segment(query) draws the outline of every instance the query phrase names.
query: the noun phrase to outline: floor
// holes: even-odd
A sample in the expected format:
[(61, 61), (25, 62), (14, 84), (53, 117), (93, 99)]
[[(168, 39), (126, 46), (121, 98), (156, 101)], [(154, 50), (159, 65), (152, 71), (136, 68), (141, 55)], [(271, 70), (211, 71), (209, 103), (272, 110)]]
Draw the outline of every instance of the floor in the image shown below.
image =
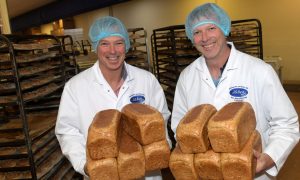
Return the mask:
[[(292, 152), (288, 158), (285, 164), (281, 170), (280, 171), (277, 177), (277, 180), (300, 180), (300, 169), (299, 171), (300, 163), (300, 145), (298, 142), (298, 144)], [(299, 116), (300, 112), (300, 92), (288, 92), (288, 95), (290, 98), (295, 107), (298, 114)], [(162, 172), (164, 180), (172, 180), (174, 179), (172, 175), (169, 170), (170, 169), (164, 169)]]

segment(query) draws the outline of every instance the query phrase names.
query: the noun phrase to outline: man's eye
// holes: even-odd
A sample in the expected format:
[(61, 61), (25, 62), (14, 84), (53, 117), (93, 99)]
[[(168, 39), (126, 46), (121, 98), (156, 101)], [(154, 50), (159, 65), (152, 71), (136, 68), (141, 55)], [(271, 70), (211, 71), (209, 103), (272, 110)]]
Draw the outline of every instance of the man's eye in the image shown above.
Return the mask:
[(197, 35), (201, 33), (199, 31), (195, 31), (194, 34), (195, 35)]
[(125, 43), (123, 42), (117, 42), (116, 45), (123, 45)]
[(210, 27), (209, 30), (211, 31), (216, 29), (216, 27), (214, 26), (212, 27)]
[(103, 42), (99, 44), (102, 46), (108, 46), (108, 43)]
[(123, 41), (119, 41), (119, 42), (116, 43), (118, 44), (124, 44), (124, 42)]

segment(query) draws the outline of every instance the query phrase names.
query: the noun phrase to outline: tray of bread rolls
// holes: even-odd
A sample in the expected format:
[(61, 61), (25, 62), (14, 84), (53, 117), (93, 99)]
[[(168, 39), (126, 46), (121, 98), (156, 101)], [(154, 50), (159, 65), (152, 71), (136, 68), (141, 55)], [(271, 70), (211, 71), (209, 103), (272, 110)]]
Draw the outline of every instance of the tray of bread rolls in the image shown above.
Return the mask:
[[(10, 146), (0, 147), (0, 159), (2, 160), (7, 159), (11, 159), (24, 158), (28, 157), (27, 153), (28, 153), (27, 147), (24, 145), (20, 146)], [(39, 151), (41, 149), (47, 145), (56, 138), (54, 133), (54, 129), (53, 128), (50, 132), (38, 139), (37, 137), (35, 141), (33, 141), (32, 147), (32, 151), (35, 152)]]
[[(51, 83), (47, 85), (29, 92), (27, 92), (23, 94), (23, 98), (24, 102), (26, 102), (39, 99), (39, 98), (43, 98), (43, 97), (48, 95), (56, 91), (61, 88), (62, 88), (62, 85), (58, 85), (54, 83)], [(18, 99), (17, 95), (9, 95), (7, 96), (1, 96), (0, 103), (1, 104), (12, 104), (17, 102), (18, 100)]]
[[(23, 148), (19, 148), (15, 147), (15, 151), (13, 151), (13, 148), (10, 149), (11, 153), (15, 153), (4, 156), (0, 156), (1, 157), (0, 164), (0, 171), (2, 172), (13, 171), (28, 170), (30, 167), (30, 165), (27, 152), (23, 150), (25, 149)], [(46, 141), (47, 143), (48, 144), (43, 144), (42, 148), (37, 145), (33, 145), (33, 151), (34, 157), (36, 164), (41, 163), (55, 151), (55, 149), (59, 149), (59, 145), (55, 137), (56, 136), (52, 136), (51, 141)], [(41, 140), (45, 140), (46, 139), (41, 138)], [(22, 150), (24, 151), (19, 151), (17, 150)], [(40, 144), (42, 143), (44, 142), (40, 142)], [(52, 132), (53, 134), (54, 135), (54, 132)]]
[(2, 53), (4, 54), (0, 54), (0, 63), (11, 63), (10, 56), (10, 54), (8, 53)]
[(15, 50), (30, 50), (43, 49), (47, 49), (52, 48), (57, 46), (59, 46), (51, 43), (47, 43), (45, 42), (43, 43), (17, 43), (19, 44), (14, 43), (13, 46)]
[[(21, 82), (21, 88), (22, 90), (26, 90), (32, 88), (43, 85), (56, 80), (62, 77), (59, 75), (55, 75), (57, 76), (39, 76), (32, 78), (27, 79)], [(4, 83), (0, 83), (0, 92), (10, 92), (15, 91), (16, 88), (15, 83), (11, 82), (8, 82)]]
[(25, 63), (39, 61), (43, 60), (47, 60), (48, 58), (52, 58), (57, 56), (57, 52), (44, 52), (42, 53), (32, 54), (28, 54), (20, 55), (16, 56), (16, 61), (19, 63)]
[[(56, 148), (52, 148), (52, 153), (47, 156), (45, 156), (45, 158), (42, 163), (36, 167), (36, 175), (38, 179), (50, 179), (46, 177), (48, 176), (52, 177), (52, 173), (56, 173), (60, 168), (65, 160), (65, 159), (62, 154), (60, 149), (57, 145)], [(27, 159), (22, 159), (22, 160), (15, 162), (10, 162), (11, 167), (12, 166), (16, 165), (10, 169), (6, 168), (8, 169), (5, 171), (0, 171), (0, 179), (32, 179), (32, 175), (31, 175), (29, 163)], [(22, 166), (17, 166), (17, 165), (21, 165)]]
[[(34, 75), (34, 74), (49, 70), (57, 67), (46, 64), (42, 64), (44, 65), (36, 66), (32, 66), (20, 68), (18, 71), (19, 71), (19, 75), (22, 76), (27, 76)], [(0, 72), (0, 76), (14, 76), (13, 70), (3, 70)]]
[[(25, 137), (24, 133), (23, 128), (24, 127), (22, 121), (17, 119), (18, 120), (12, 120), (7, 123), (1, 125), (0, 135), (0, 147), (10, 146), (23, 145), (25, 144)], [(55, 124), (56, 118), (56, 116), (51, 116), (51, 114), (46, 114), (48, 115), (40, 115), (28, 116), (28, 125), (29, 135), (33, 142), (34, 141), (40, 138), (46, 134), (53, 129)]]

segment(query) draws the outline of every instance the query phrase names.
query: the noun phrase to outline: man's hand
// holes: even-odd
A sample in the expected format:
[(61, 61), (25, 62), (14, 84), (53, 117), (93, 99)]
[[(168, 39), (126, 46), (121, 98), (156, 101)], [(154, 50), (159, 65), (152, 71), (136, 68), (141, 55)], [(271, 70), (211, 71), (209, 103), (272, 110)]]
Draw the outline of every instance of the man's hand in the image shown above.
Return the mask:
[(275, 164), (271, 157), (268, 155), (264, 153), (261, 153), (255, 150), (253, 151), (255, 152), (253, 152), (256, 159), (257, 159), (256, 174), (260, 173), (270, 168), (275, 165)]

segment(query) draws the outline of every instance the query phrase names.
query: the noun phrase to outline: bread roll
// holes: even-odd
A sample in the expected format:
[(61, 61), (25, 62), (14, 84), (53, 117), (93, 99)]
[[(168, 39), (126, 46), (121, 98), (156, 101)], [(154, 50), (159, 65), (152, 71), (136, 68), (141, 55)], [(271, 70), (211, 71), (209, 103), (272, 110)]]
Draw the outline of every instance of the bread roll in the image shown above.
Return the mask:
[(175, 179), (180, 180), (197, 180), (199, 179), (194, 166), (194, 154), (188, 154), (182, 153), (182, 152), (179, 146), (176, 146), (174, 150), (172, 152), (170, 158), (169, 167)]
[(108, 158), (117, 157), (118, 153), (119, 135), (118, 135), (121, 128), (120, 124), (121, 114), (118, 110), (112, 109), (107, 109), (109, 110), (104, 110), (97, 113), (94, 118), (89, 128), (88, 132), (87, 145), (87, 149), (89, 154), (92, 159), (97, 160), (95, 159)]
[(258, 131), (255, 130), (252, 134), (240, 153), (221, 153), (221, 164), (223, 172), (224, 179), (227, 180), (233, 180), (237, 179), (242, 180), (250, 180), (254, 179), (255, 175), (256, 163), (256, 159), (253, 154), (253, 149), (260, 152), (262, 151), (261, 137)]
[(143, 146), (143, 148), (145, 156), (145, 167), (146, 171), (151, 171), (160, 169), (167, 168), (169, 164), (170, 155), (170, 151), (169, 146), (166, 140), (162, 140), (162, 141), (155, 142), (148, 145)]
[(226, 105), (221, 109), (209, 120), (208, 125), (208, 134), (209, 138), (212, 148), (215, 152), (240, 152), (246, 143), (251, 134), (254, 130), (256, 126), (256, 122), (254, 110), (253, 110), (251, 105), (247, 102), (233, 102)]
[(122, 117), (125, 131), (134, 138), (142, 145), (146, 145), (150, 144), (154, 142), (160, 141), (166, 138), (165, 131), (165, 127), (164, 120), (160, 112), (154, 108), (148, 105), (144, 104), (129, 104), (125, 106), (124, 106), (122, 110)]
[(121, 180), (137, 179), (142, 177), (145, 176), (145, 159), (143, 149), (141, 145), (134, 139), (124, 131), (122, 131), (121, 141), (120, 143), (119, 154), (117, 159), (118, 163), (118, 166), (119, 176)]
[(188, 111), (179, 124), (176, 131), (176, 138), (179, 145), (183, 153), (198, 153), (207, 151), (210, 145), (208, 137), (207, 126), (208, 121), (212, 116), (217, 111), (215, 107), (209, 104), (203, 104), (195, 107)]
[(194, 164), (196, 171), (200, 178), (201, 179), (219, 180), (223, 179), (222, 171), (221, 166), (221, 157), (220, 153), (216, 153), (211, 149), (203, 153), (199, 153), (195, 154)]

